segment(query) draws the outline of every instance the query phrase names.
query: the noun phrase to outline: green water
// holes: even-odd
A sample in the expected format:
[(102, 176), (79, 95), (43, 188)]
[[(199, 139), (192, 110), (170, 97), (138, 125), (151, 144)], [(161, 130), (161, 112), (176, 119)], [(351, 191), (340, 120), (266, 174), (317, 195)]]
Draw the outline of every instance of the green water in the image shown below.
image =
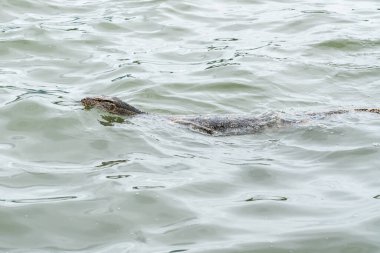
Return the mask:
[(117, 96), (145, 111), (158, 114), (254, 114), (272, 111), (291, 113), (306, 112), (359, 107), (380, 107), (380, 3), (374, 0), (290, 1), (233, 0), (188, 1), (160, 0), (129, 1), (115, 0), (86, 1), (0, 0), (0, 252), (224, 252), (264, 253), (303, 252), (380, 252), (380, 116), (362, 113), (339, 115), (303, 126), (269, 130), (257, 135), (214, 137), (199, 134), (163, 121), (130, 119), (125, 124), (101, 125), (104, 113), (94, 110), (86, 112), (78, 102), (83, 97), (94, 95)]

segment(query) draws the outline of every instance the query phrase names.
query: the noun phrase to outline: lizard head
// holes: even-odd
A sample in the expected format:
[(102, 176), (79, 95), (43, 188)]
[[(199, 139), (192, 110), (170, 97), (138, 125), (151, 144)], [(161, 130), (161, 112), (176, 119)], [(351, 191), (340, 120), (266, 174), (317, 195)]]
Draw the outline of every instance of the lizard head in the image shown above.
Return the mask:
[(113, 114), (120, 115), (130, 116), (143, 113), (143, 112), (132, 106), (122, 101), (118, 98), (114, 97), (100, 96), (96, 96), (98, 97), (87, 97), (82, 99), (81, 102), (85, 109), (97, 108)]

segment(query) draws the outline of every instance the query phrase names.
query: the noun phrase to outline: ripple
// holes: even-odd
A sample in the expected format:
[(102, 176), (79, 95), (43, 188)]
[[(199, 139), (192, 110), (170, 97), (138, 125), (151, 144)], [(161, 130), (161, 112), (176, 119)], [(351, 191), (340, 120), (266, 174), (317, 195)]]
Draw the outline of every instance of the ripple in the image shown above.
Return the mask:
[(19, 204), (33, 204), (44, 203), (49, 202), (47, 203), (53, 202), (57, 202), (75, 199), (79, 197), (76, 196), (59, 196), (55, 197), (38, 198), (30, 199), (0, 199), (1, 202), (7, 202)]
[(240, 39), (236, 38), (216, 38), (213, 40), (218, 41), (237, 41)]
[(336, 39), (332, 40), (329, 40), (318, 43), (313, 46), (318, 47), (335, 50), (337, 49), (347, 51), (355, 51), (363, 49), (380, 47), (380, 41), (378, 40), (366, 40), (346, 39)]
[(130, 177), (132, 175), (113, 175), (111, 176), (106, 176), (106, 178), (110, 179), (114, 179), (114, 180), (126, 178)]
[(249, 202), (256, 201), (268, 200), (277, 201), (287, 201), (288, 199), (287, 197), (277, 196), (269, 196), (261, 195), (258, 195), (254, 196), (243, 201)]
[(137, 190), (152, 189), (156, 189), (165, 188), (165, 186), (135, 186), (131, 188)]

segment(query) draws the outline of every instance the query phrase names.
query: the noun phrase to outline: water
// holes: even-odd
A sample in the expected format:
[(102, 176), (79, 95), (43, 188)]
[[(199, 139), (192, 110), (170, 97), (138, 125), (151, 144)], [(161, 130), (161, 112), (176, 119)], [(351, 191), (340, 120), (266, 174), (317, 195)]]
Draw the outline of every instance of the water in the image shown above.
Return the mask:
[(257, 135), (214, 137), (198, 134), (165, 122), (129, 120), (126, 124), (101, 125), (105, 113), (94, 110), (85, 112), (78, 102), (83, 97), (102, 94), (116, 96), (147, 112), (162, 114), (253, 114), (277, 111), (292, 113), (359, 107), (380, 107), (380, 83), (380, 6), (378, 1), (267, 1), (253, 0), (169, 1), (159, 0), (133, 1), (125, 0), (80, 1), (2, 0), (0, 6), (0, 246), (1, 252), (207, 252), (379, 252), (380, 198), (380, 144), (379, 117), (363, 113), (340, 115), (309, 125), (269, 130)]

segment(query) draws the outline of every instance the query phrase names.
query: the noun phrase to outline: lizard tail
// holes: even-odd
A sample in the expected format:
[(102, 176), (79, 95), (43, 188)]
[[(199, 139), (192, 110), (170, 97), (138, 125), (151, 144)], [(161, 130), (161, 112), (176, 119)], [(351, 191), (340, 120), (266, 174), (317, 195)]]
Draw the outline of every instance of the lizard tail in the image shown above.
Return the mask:
[(380, 108), (357, 108), (359, 109), (354, 109), (354, 111), (361, 112), (367, 112), (380, 114)]

